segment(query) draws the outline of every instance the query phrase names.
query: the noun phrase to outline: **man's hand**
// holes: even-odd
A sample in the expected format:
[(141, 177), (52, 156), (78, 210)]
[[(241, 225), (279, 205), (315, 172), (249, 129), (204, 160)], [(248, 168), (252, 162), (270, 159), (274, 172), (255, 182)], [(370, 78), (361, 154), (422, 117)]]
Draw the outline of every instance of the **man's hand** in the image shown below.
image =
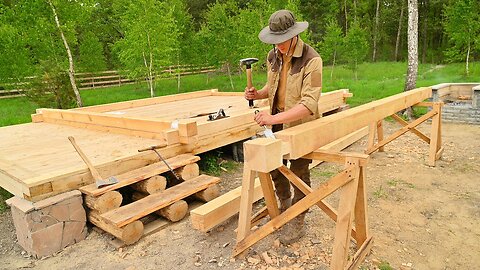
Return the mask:
[(275, 121), (275, 117), (271, 115), (267, 112), (263, 111), (256, 114), (254, 119), (260, 126), (267, 125), (272, 125), (277, 124)]
[(249, 100), (253, 100), (257, 99), (258, 92), (256, 88), (255, 87), (251, 87), (251, 88), (246, 87), (245, 90), (245, 99)]

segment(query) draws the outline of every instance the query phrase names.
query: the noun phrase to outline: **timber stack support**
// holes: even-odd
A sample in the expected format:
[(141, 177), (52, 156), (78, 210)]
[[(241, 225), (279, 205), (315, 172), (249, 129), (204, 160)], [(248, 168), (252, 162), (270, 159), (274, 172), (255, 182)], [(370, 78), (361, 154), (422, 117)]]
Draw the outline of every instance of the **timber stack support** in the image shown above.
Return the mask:
[[(365, 182), (365, 168), (369, 156), (365, 154), (317, 150), (303, 157), (310, 159), (344, 163), (345, 169), (314, 190), (308, 186), (282, 163), (282, 140), (262, 138), (244, 144), (245, 158), (244, 170), (237, 239), (237, 244), (234, 250), (234, 256), (238, 255), (254, 244), (313, 206), (316, 205), (326, 213), (332, 220), (337, 222), (331, 269), (354, 269), (365, 257), (371, 248), (373, 242), (368, 230)], [(279, 212), (270, 176), (270, 172), (277, 169), (294, 185), (306, 195), (303, 199), (282, 213)], [(254, 232), (250, 232), (252, 225), (253, 184), (257, 173), (259, 177), (265, 200), (270, 221)], [(322, 200), (337, 190), (340, 190), (340, 199), (338, 211)], [(347, 261), (350, 241), (352, 237), (357, 243), (358, 250), (351, 260)]]
[[(442, 154), (441, 139), (441, 111), (442, 103), (434, 102), (422, 102), (431, 96), (431, 88), (419, 88), (347, 110), (275, 133), (277, 139), (261, 138), (244, 143), (244, 166), (236, 247), (232, 256), (237, 256), (259, 241), (311, 207), (317, 204), (336, 224), (331, 269), (355, 269), (361, 264), (371, 248), (373, 241), (368, 229), (366, 186), (366, 165), (370, 154), (377, 150), (383, 151), (383, 146), (410, 130), (430, 145), (428, 164), (433, 167)], [(342, 171), (315, 189), (309, 187), (283, 164), (283, 159), (297, 159), (304, 158), (340, 163), (346, 165)], [(270, 173), (277, 169), (306, 196), (281, 214), (278, 208)], [(350, 153), (320, 149), (329, 143), (364, 127), (369, 127), (368, 145), (364, 153)], [(264, 226), (252, 232), (252, 205), (254, 201), (255, 175), (258, 174), (270, 219)], [(409, 123), (394, 114), (413, 105), (433, 107), (428, 113)], [(390, 115), (404, 126), (384, 140), (382, 120)], [(322, 200), (337, 190), (340, 192), (338, 210)], [(431, 118), (432, 124), (430, 138), (419, 131), (416, 127)], [(352, 257), (348, 252), (351, 238), (356, 241), (357, 251)], [(379, 139), (375, 144), (375, 134)]]
[[(98, 189), (94, 183), (83, 187), (79, 190), (84, 194), (85, 202), (88, 209), (87, 218), (91, 223), (119, 239), (113, 244), (120, 246), (132, 244), (138, 241), (142, 236), (165, 227), (170, 222), (176, 222), (184, 218), (188, 211), (188, 204), (184, 199), (188, 197), (205, 201), (210, 200), (218, 196), (218, 186), (219, 178), (199, 174), (199, 169), (196, 163), (200, 158), (190, 154), (182, 154), (166, 160), (180, 178), (180, 183), (166, 178), (173, 178), (168, 174), (169, 168), (161, 161), (115, 176), (120, 182)], [(123, 195), (118, 190), (128, 186), (133, 192), (132, 196), (125, 201), (133, 201), (122, 205)], [(169, 221), (158, 222), (155, 218), (153, 222), (148, 222), (151, 218), (147, 218), (153, 212)], [(195, 197), (205, 195), (199, 199)]]

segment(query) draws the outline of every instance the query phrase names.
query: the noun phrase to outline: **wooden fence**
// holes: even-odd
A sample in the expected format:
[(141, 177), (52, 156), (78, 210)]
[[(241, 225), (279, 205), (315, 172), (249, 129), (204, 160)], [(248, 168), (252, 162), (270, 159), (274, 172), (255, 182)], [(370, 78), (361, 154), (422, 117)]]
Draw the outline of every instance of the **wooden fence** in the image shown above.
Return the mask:
[[(127, 77), (127, 72), (123, 71), (104, 71), (102, 72), (76, 73), (75, 75), (77, 83), (77, 87), (81, 90), (119, 86), (147, 80), (143, 77), (135, 78), (135, 79)], [(155, 76), (161, 78), (172, 78), (170, 77), (207, 73), (216, 71), (215, 67), (209, 66), (205, 67), (201, 67), (190, 65), (181, 65), (177, 66), (170, 66), (162, 68)], [(25, 77), (23, 82), (0, 82), (0, 99), (5, 98), (17, 97), (25, 95), (25, 87), (30, 81), (36, 77)]]

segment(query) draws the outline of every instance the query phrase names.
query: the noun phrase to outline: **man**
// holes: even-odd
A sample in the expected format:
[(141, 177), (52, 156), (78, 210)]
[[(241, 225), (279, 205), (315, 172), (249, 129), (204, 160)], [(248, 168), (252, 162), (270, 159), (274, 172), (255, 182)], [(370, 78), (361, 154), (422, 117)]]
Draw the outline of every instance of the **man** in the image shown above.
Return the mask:
[[(267, 63), (267, 82), (263, 88), (257, 91), (254, 87), (245, 89), (245, 99), (252, 100), (268, 98), (270, 107), (270, 113), (260, 112), (255, 117), (255, 121), (260, 125), (271, 125), (274, 132), (319, 118), (318, 107), (318, 99), (321, 93), (322, 81), (322, 60), (318, 53), (311, 47), (303, 42), (298, 35), (308, 27), (308, 22), (296, 22), (293, 13), (287, 10), (279, 10), (271, 15), (268, 26), (260, 31), (259, 38), (262, 42), (275, 46), (268, 54)], [(282, 212), (305, 196), (301, 191), (294, 187), (294, 195), (292, 200), (289, 180), (277, 170), (270, 172), (276, 188), (276, 193), (280, 202), (280, 208)], [(295, 242), (305, 234), (304, 224), (305, 212), (286, 224), (280, 237), (280, 241), (284, 244), (289, 244)], [(312, 160), (298, 159), (290, 161), (290, 169), (307, 184), (310, 186), (310, 172), (308, 167)]]

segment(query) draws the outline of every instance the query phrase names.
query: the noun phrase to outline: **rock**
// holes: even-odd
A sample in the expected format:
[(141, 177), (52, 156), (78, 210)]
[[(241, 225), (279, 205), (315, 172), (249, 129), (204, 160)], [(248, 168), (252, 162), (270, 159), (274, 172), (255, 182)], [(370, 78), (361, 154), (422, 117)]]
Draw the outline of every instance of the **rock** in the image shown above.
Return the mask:
[(207, 262), (210, 263), (217, 263), (218, 262), (216, 258), (212, 258), (214, 259), (211, 259)]
[(193, 264), (197, 267), (199, 267), (203, 264), (197, 262)]
[(261, 255), (263, 259), (266, 263), (270, 265), (274, 263), (273, 262), (271, 258), (269, 256), (267, 252), (263, 252)]
[(261, 262), (262, 261), (258, 259), (253, 257), (248, 257), (247, 260), (250, 264), (254, 264), (255, 265)]
[(273, 244), (275, 248), (279, 248), (281, 244), (279, 239), (278, 238), (274, 240)]
[(320, 244), (321, 244), (321, 241), (318, 239), (314, 239), (316, 238), (310, 240), (310, 241), (313, 245)]

